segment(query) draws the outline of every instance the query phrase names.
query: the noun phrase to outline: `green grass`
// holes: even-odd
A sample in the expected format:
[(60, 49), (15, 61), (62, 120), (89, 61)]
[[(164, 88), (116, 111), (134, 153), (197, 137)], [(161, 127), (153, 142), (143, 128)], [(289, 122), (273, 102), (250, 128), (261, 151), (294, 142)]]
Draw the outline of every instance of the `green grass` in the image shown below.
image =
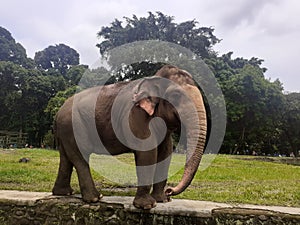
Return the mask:
[[(207, 164), (207, 169), (200, 169), (188, 189), (173, 198), (181, 198), (232, 203), (242, 203), (272, 205), (291, 206), (300, 207), (300, 170), (299, 166), (253, 160), (259, 158), (222, 155), (218, 155), (210, 165), (210, 158), (216, 156), (205, 156), (204, 160)], [(36, 149), (23, 149), (21, 150), (0, 150), (0, 189), (10, 189), (32, 191), (51, 191), (56, 178), (59, 160), (59, 155), (57, 151)], [(132, 154), (126, 154), (115, 157), (101, 156), (92, 156), (91, 161), (92, 174), (98, 189), (104, 189), (103, 194), (132, 195), (135, 193), (135, 189), (129, 188), (135, 184), (136, 179), (135, 174), (134, 160)], [(184, 155), (173, 155), (168, 180), (170, 185), (176, 185), (181, 178), (185, 157)], [(72, 187), (79, 193), (79, 188), (76, 173), (73, 173), (72, 180)], [(27, 157), (31, 159), (29, 163), (18, 163), (19, 159), (23, 157)], [(113, 171), (111, 168), (113, 164)]]
[(217, 157), (212, 165), (206, 170), (197, 174), (192, 185), (194, 188), (190, 188), (179, 197), (183, 198), (202, 199), (221, 202), (258, 204), (271, 205), (296, 206), (300, 206), (300, 170), (299, 166), (295, 166), (283, 164), (253, 160), (240, 160), (233, 156), (222, 155)]

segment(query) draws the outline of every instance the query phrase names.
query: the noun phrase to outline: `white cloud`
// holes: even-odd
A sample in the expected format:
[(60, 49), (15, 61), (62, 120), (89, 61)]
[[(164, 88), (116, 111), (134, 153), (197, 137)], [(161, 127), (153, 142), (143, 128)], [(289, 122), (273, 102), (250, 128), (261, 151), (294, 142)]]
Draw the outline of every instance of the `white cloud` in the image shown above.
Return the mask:
[[(223, 21), (216, 27), (223, 40), (217, 47), (221, 52), (233, 51), (235, 57), (240, 56), (247, 58), (254, 56), (265, 60), (264, 66), (268, 68), (266, 75), (272, 78), (272, 80), (279, 78), (284, 84), (285, 90), (295, 91), (299, 91), (300, 81), (298, 77), (300, 70), (296, 65), (294, 61), (300, 57), (300, 46), (298, 41), (300, 37), (300, 22), (298, 13), (300, 8), (299, 2), (292, 0), (287, 0), (285, 1), (271, 1), (265, 2), (258, 7), (251, 7), (249, 11), (249, 15), (241, 15), (239, 22), (232, 24)], [(226, 17), (238, 18), (237, 14), (234, 15), (229, 15)], [(241, 12), (245, 11), (245, 3), (241, 8)], [(254, 13), (255, 11), (255, 16), (249, 16)]]

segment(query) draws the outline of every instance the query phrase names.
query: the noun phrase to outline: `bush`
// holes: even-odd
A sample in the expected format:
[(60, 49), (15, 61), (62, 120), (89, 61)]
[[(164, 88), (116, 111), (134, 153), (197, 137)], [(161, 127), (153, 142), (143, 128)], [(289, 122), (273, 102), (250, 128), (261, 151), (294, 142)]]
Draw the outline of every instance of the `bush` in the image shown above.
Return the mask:
[(54, 135), (52, 131), (53, 130), (48, 130), (47, 134), (44, 136), (43, 141), (44, 146), (48, 148), (54, 149), (55, 147), (55, 142)]

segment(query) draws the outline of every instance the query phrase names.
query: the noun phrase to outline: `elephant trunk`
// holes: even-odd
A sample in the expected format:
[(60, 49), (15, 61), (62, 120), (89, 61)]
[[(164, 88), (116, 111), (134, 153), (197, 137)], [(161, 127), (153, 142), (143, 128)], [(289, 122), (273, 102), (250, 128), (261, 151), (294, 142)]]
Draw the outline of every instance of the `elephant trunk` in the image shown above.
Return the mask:
[[(186, 129), (187, 143), (187, 153), (185, 166), (183, 175), (179, 184), (175, 187), (168, 187), (165, 192), (168, 196), (180, 194), (182, 192), (188, 187), (197, 171), (203, 154), (205, 145), (206, 139), (207, 126), (206, 113), (202, 97), (199, 91), (196, 87), (192, 87), (197, 89), (196, 94), (190, 90), (187, 92), (195, 107), (194, 113), (189, 112), (184, 115), (182, 119), (183, 119), (183, 123)], [(199, 123), (195, 123), (196, 120)]]

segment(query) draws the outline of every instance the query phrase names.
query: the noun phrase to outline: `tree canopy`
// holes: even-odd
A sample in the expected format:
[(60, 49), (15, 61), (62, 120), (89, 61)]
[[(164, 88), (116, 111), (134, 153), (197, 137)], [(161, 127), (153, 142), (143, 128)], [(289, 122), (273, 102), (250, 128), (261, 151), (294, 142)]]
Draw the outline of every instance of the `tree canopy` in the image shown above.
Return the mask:
[(58, 44), (60, 45), (50, 46), (43, 50), (38, 52), (36, 52), (34, 59), (35, 62), (39, 69), (49, 70), (52, 69), (57, 71), (64, 75), (66, 74), (68, 70), (71, 66), (78, 65), (79, 63), (79, 55), (76, 50), (75, 50), (68, 46), (64, 44)]
[[(43, 141), (44, 136), (52, 126), (52, 118), (49, 113), (44, 111), (50, 99), (55, 96), (57, 92), (64, 90), (70, 86), (74, 85), (80, 78), (86, 67), (82, 65), (74, 68), (73, 65), (79, 65), (79, 54), (73, 49), (63, 44), (55, 47), (51, 46), (40, 53), (46, 57), (37, 58), (43, 62), (47, 61), (54, 65), (50, 68), (42, 67), (33, 60), (27, 57), (25, 48), (20, 44), (16, 42), (10, 33), (4, 28), (0, 27), (0, 130), (16, 131), (28, 133), (28, 142), (32, 145), (40, 145)], [(51, 54), (47, 51), (50, 49)]]
[(103, 55), (109, 50), (118, 46), (136, 41), (147, 40), (160, 40), (178, 44), (191, 50), (202, 57), (207, 57), (214, 53), (212, 49), (213, 45), (221, 41), (213, 34), (214, 30), (212, 27), (197, 27), (198, 22), (194, 20), (183, 22), (177, 25), (174, 21), (174, 17), (168, 16), (160, 12), (154, 13), (149, 12), (147, 17), (138, 18), (134, 14), (132, 18), (124, 17), (125, 21), (125, 25), (123, 26), (123, 22), (117, 19), (112, 22), (110, 26), (102, 27), (97, 36), (104, 39), (101, 43), (97, 44), (101, 54)]
[(25, 49), (20, 43), (16, 43), (15, 39), (14, 39), (9, 31), (2, 27), (0, 27), (0, 61), (9, 61), (27, 68), (33, 66), (33, 63), (31, 59), (27, 58), (26, 50)]
[(300, 134), (300, 93), (289, 93), (285, 95), (284, 96), (283, 109), (280, 116), (281, 118), (280, 122), (281, 122), (280, 126), (279, 126), (282, 131), (280, 134), (281, 136), (281, 142), (277, 143), (279, 148), (284, 150), (287, 153), (291, 152), (295, 155), (299, 154), (300, 138), (299, 140)]
[(7, 130), (24, 132), (29, 133), (29, 137), (34, 144), (38, 140), (42, 140), (42, 138), (52, 122), (48, 120), (47, 116), (44, 112), (44, 109), (47, 105), (49, 100), (56, 92), (62, 88), (65, 88), (65, 84), (61, 85), (62, 81), (57, 77), (45, 76), (39, 71), (35, 69), (27, 69), (15, 64), (11, 62), (0, 61), (0, 109), (0, 130)]

